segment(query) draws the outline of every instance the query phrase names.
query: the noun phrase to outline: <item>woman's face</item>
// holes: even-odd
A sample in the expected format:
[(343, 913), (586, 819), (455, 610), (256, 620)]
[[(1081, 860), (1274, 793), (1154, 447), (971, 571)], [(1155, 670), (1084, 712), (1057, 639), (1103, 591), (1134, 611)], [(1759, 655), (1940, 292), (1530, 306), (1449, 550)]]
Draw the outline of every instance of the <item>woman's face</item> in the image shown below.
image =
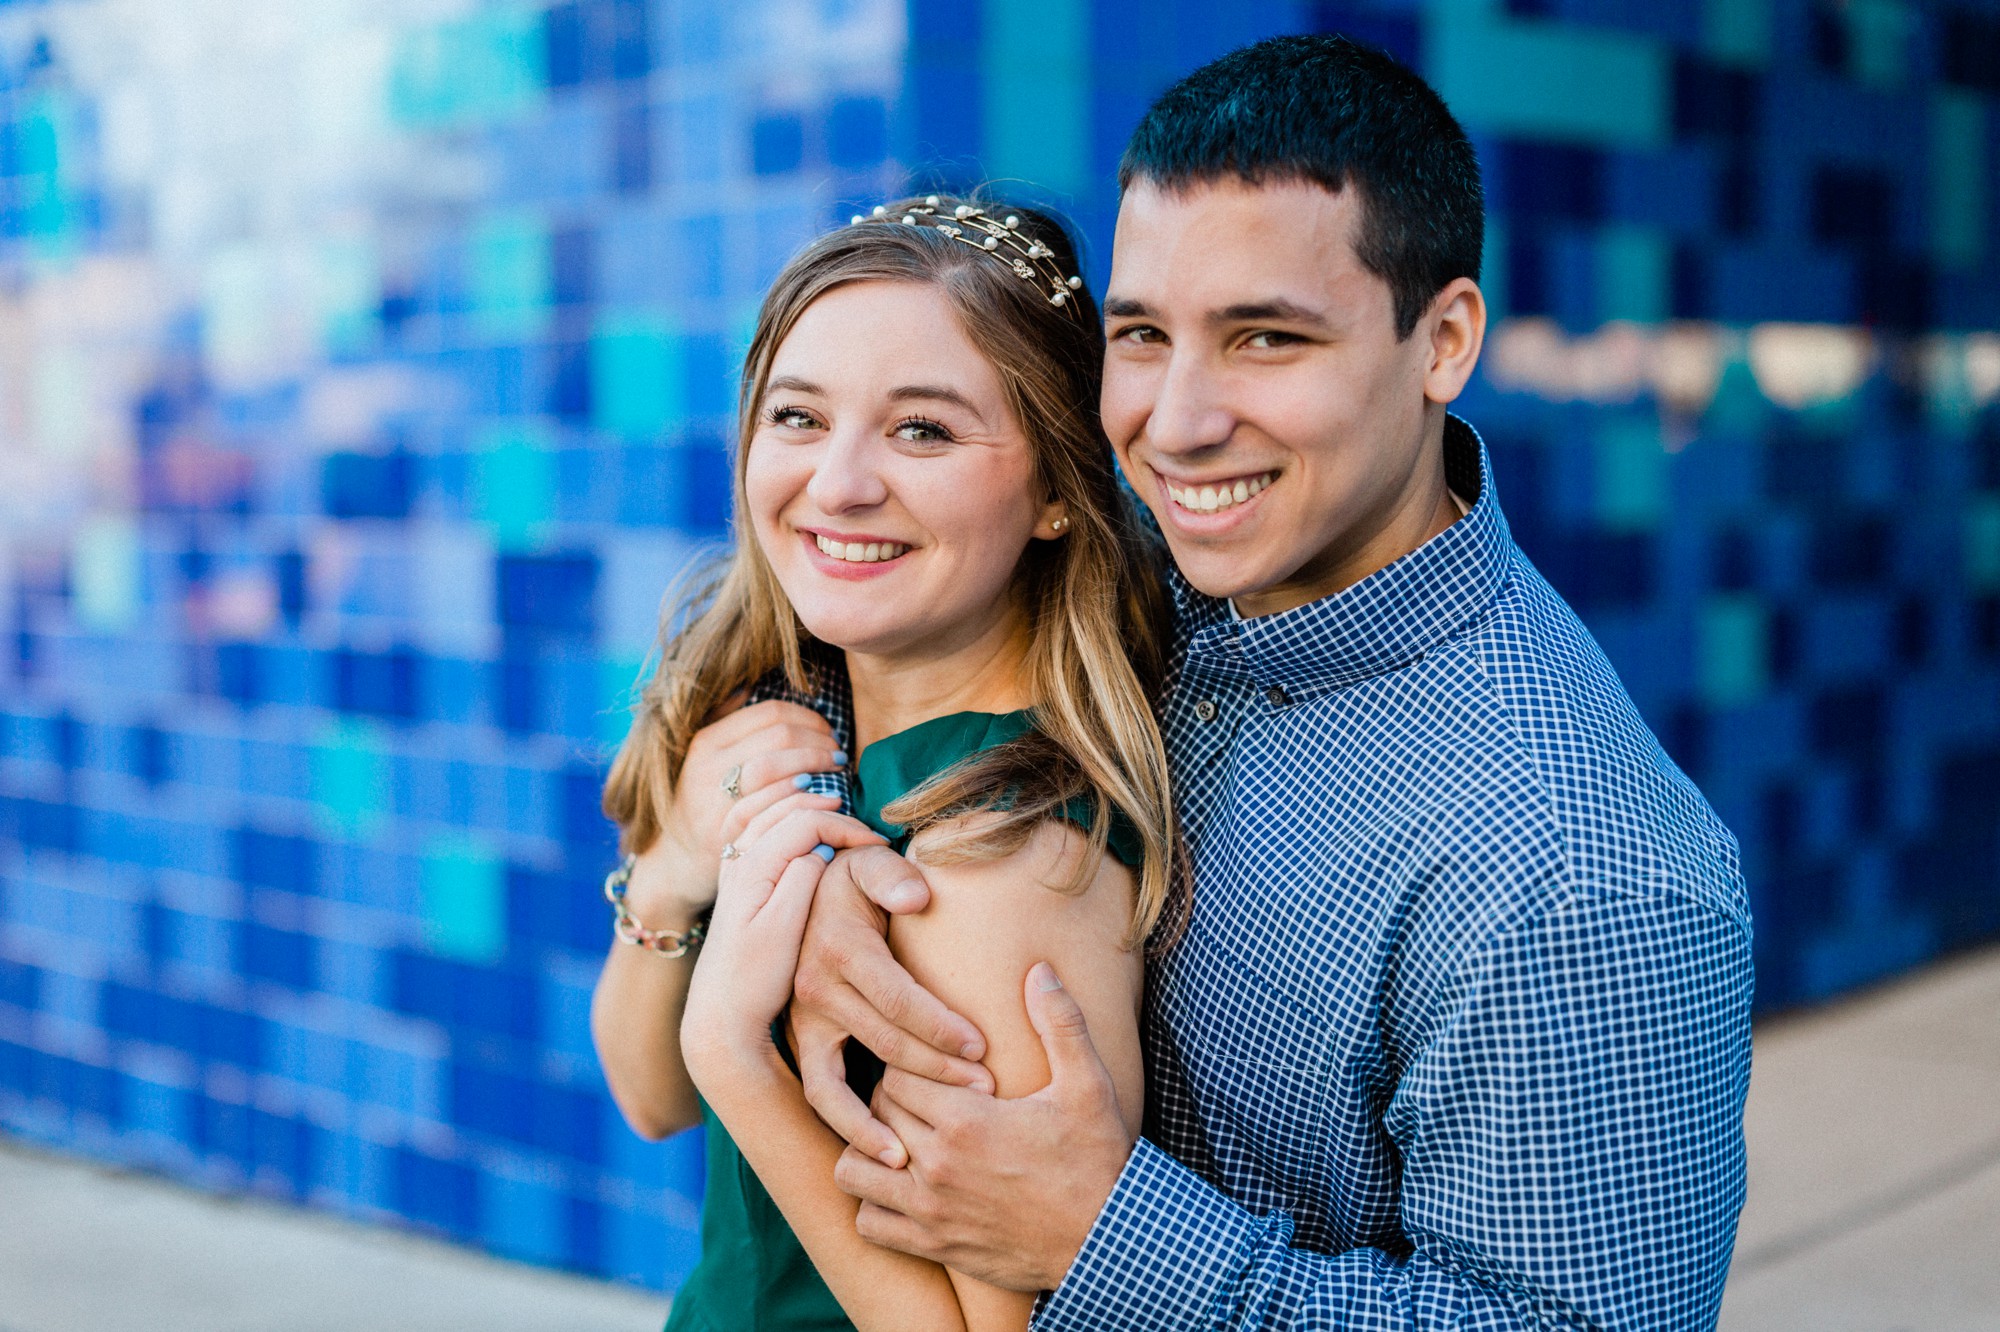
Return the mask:
[(1048, 525), (1062, 510), (1035, 492), (1030, 446), (990, 361), (974, 346), (942, 292), (925, 284), (871, 280), (834, 289), (808, 306), (774, 356), (746, 461), (746, 494), (755, 535), (804, 626), (821, 641), (867, 656), (943, 657), (1001, 630), (1009, 614), (1008, 588), (1028, 540), (1056, 535)]

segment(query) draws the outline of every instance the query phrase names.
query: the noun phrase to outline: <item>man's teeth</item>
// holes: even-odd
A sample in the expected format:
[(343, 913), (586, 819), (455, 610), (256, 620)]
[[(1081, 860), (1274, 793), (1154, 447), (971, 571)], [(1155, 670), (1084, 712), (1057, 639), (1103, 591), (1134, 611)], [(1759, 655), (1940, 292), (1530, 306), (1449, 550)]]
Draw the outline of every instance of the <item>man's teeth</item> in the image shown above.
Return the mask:
[(1170, 499), (1183, 507), (1196, 512), (1216, 512), (1244, 502), (1264, 489), (1277, 477), (1273, 471), (1251, 479), (1239, 480), (1231, 484), (1180, 488), (1168, 482), (1167, 488)]
[(836, 542), (822, 535), (815, 534), (816, 545), (824, 553), (834, 558), (852, 562), (878, 562), (896, 558), (908, 550), (909, 545), (898, 543), (882, 543)]

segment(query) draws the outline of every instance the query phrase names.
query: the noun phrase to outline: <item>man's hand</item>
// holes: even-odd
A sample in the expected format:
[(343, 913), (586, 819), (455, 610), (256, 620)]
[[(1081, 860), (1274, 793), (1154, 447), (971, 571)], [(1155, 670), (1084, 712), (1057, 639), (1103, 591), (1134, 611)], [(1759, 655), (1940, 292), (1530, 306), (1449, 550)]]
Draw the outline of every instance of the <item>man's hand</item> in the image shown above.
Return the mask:
[(1132, 1148), (1111, 1078), (1089, 1036), (1083, 1013), (1045, 962), (1031, 969), (1026, 984), (1027, 1011), (1042, 1040), (1053, 1078), (1047, 1087), (1028, 1097), (1003, 1100), (890, 1069), (876, 1096), (876, 1109), (910, 1152), (908, 1169), (891, 1169), (850, 1147), (836, 1166), (836, 1181), (844, 1191), (862, 1200), (856, 1230), (871, 1242), (941, 1263), (994, 1285), (1021, 1291), (1051, 1290), (1059, 1286), (1121, 1175)]
[(923, 988), (894, 959), (885, 941), (889, 913), (916, 914), (929, 905), (930, 890), (913, 864), (885, 847), (865, 847), (843, 852), (828, 867), (819, 884), (795, 976), (790, 1025), (807, 1100), (834, 1132), (870, 1157), (900, 1168), (909, 1157), (896, 1135), (873, 1116), (847, 1085), (843, 1049), (851, 1036), (891, 1066), (933, 1080), (990, 1094), (995, 1084), (989, 1071), (976, 1062), (986, 1052), (980, 1032)]

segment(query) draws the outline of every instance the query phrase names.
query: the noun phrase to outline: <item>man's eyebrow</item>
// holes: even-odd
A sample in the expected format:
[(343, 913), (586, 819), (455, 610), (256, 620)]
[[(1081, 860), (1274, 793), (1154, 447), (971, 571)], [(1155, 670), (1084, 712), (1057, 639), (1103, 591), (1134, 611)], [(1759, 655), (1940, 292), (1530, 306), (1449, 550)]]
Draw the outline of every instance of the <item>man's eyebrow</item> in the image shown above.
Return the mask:
[(953, 404), (970, 413), (984, 424), (984, 417), (970, 399), (955, 389), (941, 385), (914, 384), (895, 387), (888, 394), (891, 401), (931, 400)]
[[(1239, 303), (1209, 312), (1205, 318), (1212, 325), (1252, 322), (1263, 320), (1309, 325), (1321, 328), (1331, 327), (1330, 321), (1322, 313), (1282, 297)], [(1111, 296), (1106, 298), (1101, 308), (1106, 318), (1143, 318), (1152, 316), (1152, 311), (1142, 302), (1133, 298)]]
[(1324, 328), (1331, 327), (1330, 321), (1320, 312), (1281, 297), (1276, 297), (1264, 300), (1234, 304), (1209, 313), (1205, 320), (1212, 325), (1267, 321), (1303, 324)]

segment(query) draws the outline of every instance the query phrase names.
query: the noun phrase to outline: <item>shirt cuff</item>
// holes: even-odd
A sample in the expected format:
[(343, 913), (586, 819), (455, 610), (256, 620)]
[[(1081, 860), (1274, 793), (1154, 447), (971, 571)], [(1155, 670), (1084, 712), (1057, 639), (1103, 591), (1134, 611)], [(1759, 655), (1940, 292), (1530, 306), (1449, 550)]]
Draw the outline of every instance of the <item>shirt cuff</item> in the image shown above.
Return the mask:
[(1032, 1324), (1036, 1332), (1077, 1332), (1114, 1327), (1135, 1332), (1170, 1332), (1220, 1324), (1224, 1305), (1263, 1223), (1148, 1141), (1139, 1139), (1118, 1181), (1060, 1287), (1045, 1300)]

